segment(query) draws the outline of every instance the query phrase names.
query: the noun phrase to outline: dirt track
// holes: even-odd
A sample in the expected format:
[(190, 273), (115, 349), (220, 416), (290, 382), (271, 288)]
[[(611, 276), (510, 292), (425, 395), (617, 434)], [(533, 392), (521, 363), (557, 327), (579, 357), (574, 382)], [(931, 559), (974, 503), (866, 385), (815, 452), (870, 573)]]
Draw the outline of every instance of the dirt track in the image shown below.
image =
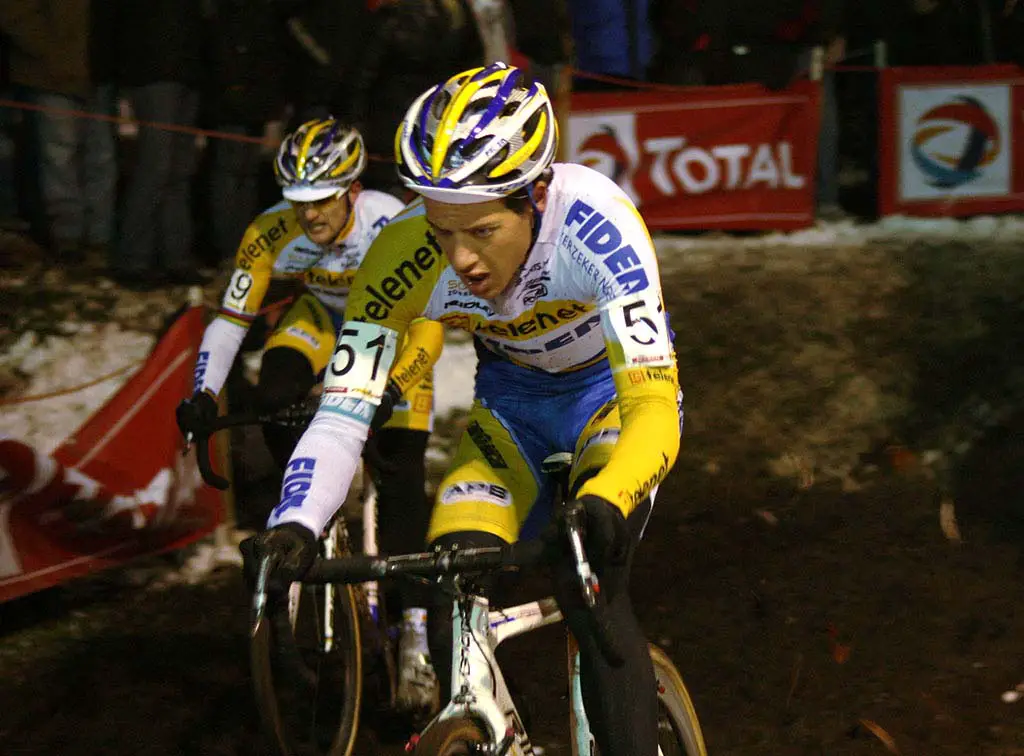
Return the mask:
[[(689, 250), (662, 263), (686, 393), (687, 425), (682, 456), (663, 489), (635, 572), (635, 602), (652, 639), (666, 647), (691, 685), (712, 754), (884, 754), (887, 740), (903, 755), (1024, 755), (1020, 704), (1004, 704), (999, 695), (1024, 680), (1024, 598), (1018, 577), (1024, 482), (1024, 349), (1024, 256), (1013, 246), (920, 243), (811, 251), (792, 248)], [(108, 576), (0, 607), (0, 754), (255, 754), (263, 752), (248, 685), (245, 598), (236, 574), (226, 573), (201, 586), (138, 590)], [(553, 629), (511, 647), (534, 713), (534, 741), (564, 755), (562, 684), (546, 676), (560, 665), (561, 636)], [(951, 541), (939, 526), (939, 506), (944, 497), (953, 502), (963, 542)], [(367, 745), (367, 753), (401, 753), (399, 745)]]

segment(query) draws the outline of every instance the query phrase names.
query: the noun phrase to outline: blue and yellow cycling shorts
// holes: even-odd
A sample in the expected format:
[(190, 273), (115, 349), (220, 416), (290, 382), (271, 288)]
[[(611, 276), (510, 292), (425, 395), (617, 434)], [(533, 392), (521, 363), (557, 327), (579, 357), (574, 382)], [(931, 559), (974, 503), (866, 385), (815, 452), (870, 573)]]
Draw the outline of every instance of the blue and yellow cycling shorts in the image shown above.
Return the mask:
[[(327, 309), (319, 299), (307, 292), (299, 296), (282, 318), (266, 342), (266, 348), (284, 347), (296, 350), (308, 358), (317, 375), (321, 376), (333, 356), (338, 330), (342, 321), (342, 316)], [(384, 427), (428, 431), (432, 431), (433, 421), (433, 394), (432, 373), (427, 373), (426, 377), (418, 384), (408, 389), (394, 409), (392, 416)]]
[(541, 464), (546, 457), (557, 452), (574, 452), (570, 483), (571, 490), (582, 475), (589, 475), (606, 464), (619, 437), (620, 420), (613, 377), (604, 362), (571, 373), (549, 374), (506, 361), (481, 361), (477, 376), (477, 399), (469, 412), (468, 423), (451, 466), (438, 489), (428, 534), (428, 543), (445, 534), (463, 531), (485, 531), (510, 542), (536, 536), (551, 517), (551, 483), (542, 476)]

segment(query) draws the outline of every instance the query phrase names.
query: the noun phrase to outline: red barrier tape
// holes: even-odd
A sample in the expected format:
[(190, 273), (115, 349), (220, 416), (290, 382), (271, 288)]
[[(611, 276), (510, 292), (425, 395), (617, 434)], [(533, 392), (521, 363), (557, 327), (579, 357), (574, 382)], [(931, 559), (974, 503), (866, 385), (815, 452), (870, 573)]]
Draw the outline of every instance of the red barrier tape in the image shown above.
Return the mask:
[[(143, 126), (208, 138), (264, 145), (275, 151), (279, 145), (275, 142), (266, 140), (261, 137), (256, 137), (169, 123), (145, 121), (78, 110), (56, 108), (0, 98), (0, 107), (8, 107), (18, 109), (72, 116), (80, 118), (104, 121), (122, 125), (130, 125)], [(368, 156), (370, 160), (391, 162), (392, 158), (372, 154)]]
[[(0, 98), (0, 107), (50, 113), (109, 122), (120, 125), (131, 125), (154, 128), (213, 139), (219, 139), (267, 146), (271, 149), (276, 149), (277, 144), (264, 138), (199, 128), (185, 125), (139, 120), (79, 110), (54, 108), (13, 100)], [(576, 77), (617, 85), (625, 89), (672, 92), (683, 92), (693, 89), (691, 86), (648, 82), (583, 71), (569, 67), (569, 72)], [(838, 65), (832, 70), (841, 71), (878, 71), (875, 66)], [(371, 154), (368, 159), (378, 161), (391, 162), (393, 157)]]
[[(207, 138), (246, 143), (264, 146), (276, 151), (278, 144), (263, 138), (177, 124), (139, 120), (79, 110), (56, 108), (13, 100), (0, 98), (0, 107), (42, 112), (108, 122), (120, 125), (130, 125), (153, 128)], [(680, 93), (692, 90), (693, 86), (667, 84), (648, 82), (583, 71), (569, 67), (569, 71), (573, 76), (616, 85), (626, 89)], [(875, 66), (857, 65), (838, 65), (830, 69), (839, 72), (875, 72), (881, 69)], [(378, 162), (392, 162), (393, 158), (389, 156), (369, 154), (367, 159)]]
[(132, 124), (193, 135), (258, 144), (266, 144), (277, 147), (262, 138), (216, 131), (176, 124), (143, 121), (85, 111), (55, 108), (17, 101), (0, 99), (0, 107), (4, 107), (50, 113), (104, 121), (124, 125)]

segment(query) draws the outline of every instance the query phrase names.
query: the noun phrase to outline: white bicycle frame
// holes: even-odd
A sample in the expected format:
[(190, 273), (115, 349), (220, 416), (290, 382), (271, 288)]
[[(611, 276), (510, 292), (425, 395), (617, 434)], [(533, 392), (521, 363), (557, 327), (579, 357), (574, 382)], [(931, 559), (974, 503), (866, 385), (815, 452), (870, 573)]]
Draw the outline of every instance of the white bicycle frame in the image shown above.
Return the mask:
[(483, 723), (487, 730), (489, 742), (499, 746), (496, 752), (507, 746), (505, 753), (515, 756), (531, 756), (535, 753), (494, 656), (495, 649), (505, 640), (537, 628), (560, 622), (563, 617), (554, 599), (548, 598), (498, 611), (490, 611), (487, 599), (481, 596), (470, 596), (461, 603), (456, 601), (453, 611), (452, 679), (451, 700), (433, 721), (469, 716)]
[[(367, 467), (363, 463), (363, 490), (361, 496), (363, 512), (363, 554), (374, 556), (378, 554), (377, 527), (377, 491)], [(368, 581), (364, 586), (369, 611), (374, 623), (378, 622), (380, 618), (379, 590), (377, 581)]]
[[(372, 480), (364, 468), (364, 487), (361, 496), (363, 511), (363, 553), (370, 555), (378, 555), (377, 532), (377, 492)], [(334, 624), (335, 602), (333, 590), (323, 591), (321, 650), (326, 653), (334, 648)], [(342, 517), (328, 527), (322, 539), (324, 557), (333, 558), (338, 556), (339, 538), (339, 529), (344, 533), (347, 540), (347, 528)], [(378, 584), (375, 580), (364, 584), (368, 608), (373, 621), (377, 623), (380, 614)], [(289, 587), (288, 602), (288, 611), (291, 627), (295, 627), (303, 583), (295, 582)]]
[[(474, 595), (466, 598), (463, 604), (468, 606), (469, 621), (465, 623), (465, 612), (457, 600), (453, 609), (453, 634), (451, 700), (435, 717), (426, 729), (443, 720), (468, 717), (482, 723), (487, 729), (489, 753), (513, 756), (537, 756), (512, 699), (495, 657), (495, 650), (505, 640), (542, 627), (561, 622), (563, 618), (554, 598), (550, 597), (504, 609), (491, 611), (486, 597)], [(584, 708), (581, 688), (579, 651), (573, 636), (567, 632), (570, 691), (569, 721), (573, 756), (593, 756), (596, 746)], [(662, 756), (660, 745), (657, 753)]]
[[(484, 724), (487, 730), (493, 753), (503, 753), (512, 756), (532, 756), (536, 754), (512, 700), (494, 654), (497, 647), (507, 639), (561, 621), (562, 615), (554, 598), (550, 597), (501, 610), (491, 611), (487, 599), (481, 596), (469, 596), (460, 608), (458, 600), (453, 610), (452, 684), (450, 703), (433, 719), (431, 724), (451, 718), (468, 716)], [(570, 665), (571, 693), (570, 722), (573, 733), (573, 756), (590, 756), (593, 740), (583, 707), (579, 676), (579, 657), (574, 644), (570, 640)], [(468, 623), (465, 616), (468, 606)]]

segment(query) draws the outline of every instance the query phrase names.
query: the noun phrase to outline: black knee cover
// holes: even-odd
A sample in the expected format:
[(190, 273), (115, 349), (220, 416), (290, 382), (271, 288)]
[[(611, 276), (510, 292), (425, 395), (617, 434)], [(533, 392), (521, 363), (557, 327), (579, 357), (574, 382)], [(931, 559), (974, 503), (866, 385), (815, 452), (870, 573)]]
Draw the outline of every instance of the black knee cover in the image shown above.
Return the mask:
[[(270, 410), (284, 408), (305, 398), (316, 383), (316, 377), (308, 357), (293, 349), (285, 347), (275, 347), (267, 351), (263, 356), (257, 390), (257, 401), (261, 409)], [(275, 461), (281, 469), (285, 467), (303, 429), (283, 426), (268, 422), (263, 427), (264, 439)]]
[[(439, 681), (442, 705), (447, 702), (450, 695), (451, 683), (451, 657), (453, 600), (448, 596), (435, 591), (428, 615), (428, 641), (433, 665)], [(499, 537), (489, 533), (478, 531), (462, 531), (444, 535), (435, 540), (432, 545), (447, 548), (457, 545), (461, 548), (480, 548), (502, 546), (507, 543)], [(486, 595), (489, 586), (485, 584), (481, 586)]]

